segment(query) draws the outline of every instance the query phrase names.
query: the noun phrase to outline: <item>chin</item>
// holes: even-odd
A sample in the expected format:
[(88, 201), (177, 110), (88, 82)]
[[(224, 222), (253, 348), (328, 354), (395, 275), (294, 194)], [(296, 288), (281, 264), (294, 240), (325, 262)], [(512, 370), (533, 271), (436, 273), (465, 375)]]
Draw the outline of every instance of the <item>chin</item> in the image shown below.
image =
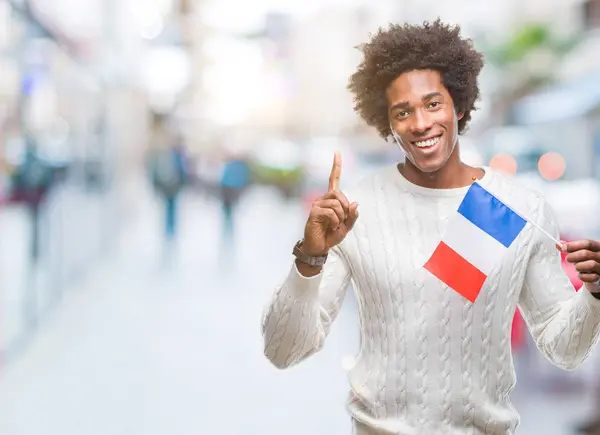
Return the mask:
[(453, 149), (449, 149), (448, 144), (443, 144), (437, 152), (424, 155), (418, 152), (410, 155), (410, 160), (413, 166), (421, 172), (430, 174), (438, 171), (445, 167), (452, 155)]
[(422, 172), (425, 173), (433, 173), (438, 171), (443, 168), (444, 165), (434, 165), (436, 166), (428, 165), (423, 166), (421, 165), (417, 165), (417, 169)]
[(429, 162), (417, 162), (414, 164), (418, 170), (424, 173), (434, 173), (442, 169), (445, 165), (447, 161), (447, 159), (443, 161)]

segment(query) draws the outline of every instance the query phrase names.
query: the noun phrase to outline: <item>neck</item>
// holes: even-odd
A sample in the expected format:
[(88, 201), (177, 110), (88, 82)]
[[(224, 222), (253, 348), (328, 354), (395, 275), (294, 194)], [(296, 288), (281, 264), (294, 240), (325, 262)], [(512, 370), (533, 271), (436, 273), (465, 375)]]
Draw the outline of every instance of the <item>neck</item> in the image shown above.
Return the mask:
[(470, 185), (473, 181), (473, 177), (481, 178), (483, 170), (464, 164), (460, 159), (457, 145), (452, 154), (444, 166), (437, 170), (432, 172), (423, 172), (408, 160), (403, 164), (398, 165), (398, 169), (405, 178), (410, 182), (419, 186), (434, 189), (448, 189), (464, 187)]

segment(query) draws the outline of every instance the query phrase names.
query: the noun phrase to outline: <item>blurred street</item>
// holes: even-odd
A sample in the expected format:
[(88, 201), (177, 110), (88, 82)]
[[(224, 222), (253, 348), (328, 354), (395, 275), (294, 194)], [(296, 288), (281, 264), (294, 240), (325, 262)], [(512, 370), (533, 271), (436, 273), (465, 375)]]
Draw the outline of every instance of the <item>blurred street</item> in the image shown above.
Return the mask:
[[(263, 357), (260, 330), (261, 311), (278, 279), (282, 278), (290, 264), (289, 250), (301, 232), (305, 213), (298, 201), (286, 202), (268, 188), (253, 188), (240, 205), (237, 237), (229, 245), (221, 237), (220, 206), (212, 198), (186, 195), (182, 212), (182, 237), (170, 262), (164, 255), (155, 203), (149, 191), (141, 186), (132, 219), (123, 224), (122, 236), (117, 247), (74, 288), (67, 288), (65, 302), (43, 321), (43, 328), (23, 353), (0, 374), (0, 434), (31, 435), (58, 433), (65, 435), (126, 434), (162, 435), (205, 433), (226, 435), (307, 434), (349, 434), (350, 426), (343, 406), (347, 388), (341, 361), (356, 350), (357, 328), (351, 291), (323, 352), (288, 371), (278, 371)], [(525, 390), (515, 398), (522, 415), (521, 434), (569, 435), (573, 421), (587, 410), (579, 395), (561, 396)]]
[(220, 240), (220, 210), (217, 203), (194, 197), (186, 197), (181, 231), (185, 234), (171, 264), (164, 261), (155, 206), (150, 197), (142, 195), (136, 217), (127, 223), (118, 249), (88, 275), (82, 285), (69, 290), (68, 300), (47, 320), (32, 346), (19, 357), (18, 364), (7, 367), (0, 377), (0, 433), (12, 435), (50, 433), (75, 434), (170, 434), (187, 433), (254, 434), (282, 433), (290, 420), (298, 422), (292, 433), (334, 433), (349, 427), (343, 408), (346, 385), (340, 362), (343, 354), (352, 352), (356, 330), (351, 299), (326, 352), (298, 369), (286, 373), (275, 370), (263, 356), (260, 332), (261, 311), (276, 282), (289, 264), (288, 252), (302, 227), (303, 213), (297, 203), (287, 204), (274, 198), (269, 190), (255, 190), (245, 199), (235, 249)]

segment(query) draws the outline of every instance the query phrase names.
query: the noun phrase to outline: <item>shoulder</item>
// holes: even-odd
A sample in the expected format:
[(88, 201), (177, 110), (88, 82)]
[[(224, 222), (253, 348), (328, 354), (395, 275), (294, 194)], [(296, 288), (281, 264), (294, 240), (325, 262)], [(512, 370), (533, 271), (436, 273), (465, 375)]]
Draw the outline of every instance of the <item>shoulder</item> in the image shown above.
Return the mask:
[(487, 187), (491, 193), (497, 195), (502, 201), (519, 209), (514, 211), (533, 212), (546, 204), (546, 200), (542, 193), (533, 187), (522, 182), (517, 181), (489, 168), (486, 168), (487, 171), (491, 171), (491, 176)]
[(495, 195), (503, 202), (526, 219), (534, 222), (548, 229), (554, 230), (556, 226), (556, 220), (554, 211), (542, 193), (534, 187), (510, 178), (488, 168), (485, 169), (493, 172), (487, 187), (491, 193)]

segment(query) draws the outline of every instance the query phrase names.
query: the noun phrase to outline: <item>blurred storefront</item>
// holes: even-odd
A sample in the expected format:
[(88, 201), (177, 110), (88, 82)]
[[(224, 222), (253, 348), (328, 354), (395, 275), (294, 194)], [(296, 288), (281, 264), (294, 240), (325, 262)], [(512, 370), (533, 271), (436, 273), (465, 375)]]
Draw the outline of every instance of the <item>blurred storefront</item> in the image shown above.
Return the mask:
[[(158, 36), (152, 33), (153, 15), (144, 22), (137, 12), (154, 10), (122, 2), (88, 0), (84, 2), (58, 1), (51, 4), (37, 1), (0, 0), (0, 196), (0, 232), (5, 243), (0, 258), (2, 302), (0, 306), (0, 350), (6, 358), (35, 330), (38, 323), (63, 296), (64, 289), (75, 279), (80, 279), (117, 237), (121, 222), (131, 209), (135, 193), (135, 177), (147, 147), (149, 118), (152, 107), (163, 95), (151, 86), (161, 79), (146, 73), (145, 65), (159, 62), (146, 42)], [(24, 171), (27, 155), (34, 155), (37, 162), (53, 173), (38, 190), (35, 204), (14, 175)]]
[(600, 181), (600, 158), (598, 145), (600, 140), (600, 73), (591, 73), (585, 77), (555, 86), (542, 92), (527, 96), (515, 104), (514, 111), (514, 122), (529, 128), (536, 139), (545, 149), (568, 154), (569, 163), (565, 176), (569, 178), (583, 178), (592, 177)]

